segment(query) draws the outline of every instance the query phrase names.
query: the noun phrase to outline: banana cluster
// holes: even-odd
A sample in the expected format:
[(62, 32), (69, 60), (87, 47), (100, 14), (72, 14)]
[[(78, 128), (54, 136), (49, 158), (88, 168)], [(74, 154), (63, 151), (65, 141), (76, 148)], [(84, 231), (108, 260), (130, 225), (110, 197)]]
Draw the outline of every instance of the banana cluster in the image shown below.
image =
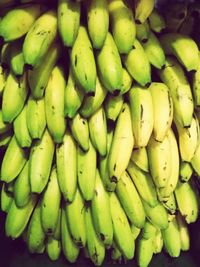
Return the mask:
[[(169, 11), (162, 14), (158, 11), (153, 0), (119, 0), (96, 0), (84, 1), (58, 0), (50, 8), (42, 1), (19, 1), (5, 0), (0, 3), (1, 12), (0, 27), (0, 147), (3, 158), (1, 164), (1, 210), (6, 213), (5, 228), (6, 236), (13, 239), (22, 237), (31, 253), (47, 253), (51, 260), (57, 260), (62, 252), (70, 264), (76, 261), (81, 251), (98, 267), (102, 264), (109, 249), (112, 261), (131, 260), (135, 258), (140, 267), (148, 266), (154, 254), (160, 253), (163, 249), (172, 257), (178, 257), (182, 251), (187, 251), (190, 247), (190, 240), (188, 224), (196, 222), (199, 214), (199, 193), (197, 184), (200, 174), (200, 60), (198, 42), (193, 38), (189, 19), (196, 15), (192, 10), (200, 13), (200, 8), (196, 2), (190, 6), (178, 3), (169, 7)], [(184, 17), (180, 16), (180, 9)]]

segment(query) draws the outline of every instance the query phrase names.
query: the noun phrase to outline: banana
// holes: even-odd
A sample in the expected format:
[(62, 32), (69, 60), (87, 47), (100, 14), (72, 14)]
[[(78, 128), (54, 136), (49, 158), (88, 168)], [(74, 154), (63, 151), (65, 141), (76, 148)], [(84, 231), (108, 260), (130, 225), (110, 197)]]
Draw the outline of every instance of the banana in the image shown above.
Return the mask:
[(4, 88), (5, 88), (5, 86), (7, 78), (7, 72), (2, 66), (1, 64), (0, 66), (0, 97), (2, 97)]
[(14, 197), (16, 204), (19, 208), (22, 207), (24, 207), (29, 201), (31, 197), (31, 191), (29, 179), (29, 162), (28, 160), (17, 178), (14, 185)]
[(52, 236), (48, 236), (58, 241), (61, 241), (61, 210), (62, 202), (61, 205), (59, 208), (59, 212), (58, 219), (55, 230)]
[(25, 105), (20, 113), (15, 119), (13, 124), (14, 128), (14, 133), (18, 143), (22, 148), (29, 147), (30, 147), (32, 143), (32, 139), (29, 132), (27, 124), (27, 106), (25, 103)]
[(13, 197), (12, 193), (8, 192), (7, 193), (6, 186), (6, 185), (7, 184), (3, 183), (1, 189), (1, 211), (6, 212), (4, 213), (8, 213), (9, 210), (13, 200)]
[(188, 81), (180, 64), (175, 59), (171, 57), (167, 57), (166, 60), (166, 65), (164, 69), (158, 71), (159, 76), (163, 83), (167, 84), (166, 85), (169, 89), (173, 101), (174, 113), (174, 118), (184, 127), (189, 127), (191, 123), (194, 109), (194, 106), (193, 99), (190, 86)]
[(158, 204), (157, 195), (156, 191), (155, 186), (150, 175), (149, 174), (144, 172), (140, 169), (134, 163), (130, 161), (128, 166), (127, 170), (141, 198), (149, 204), (149, 206), (154, 207)]
[(123, 94), (127, 93), (130, 89), (132, 85), (132, 82), (133, 80), (131, 76), (125, 68), (122, 68), (122, 80), (121, 93)]
[(107, 0), (92, 0), (88, 2), (87, 11), (87, 23), (89, 35), (94, 49), (101, 49), (103, 45), (107, 35), (109, 26), (109, 18), (108, 5)]
[(138, 237), (141, 231), (141, 229), (136, 227), (134, 224), (131, 224), (131, 231), (135, 241)]
[(96, 169), (97, 161), (97, 154), (95, 149), (90, 140), (89, 141), (89, 147), (88, 151), (84, 151), (79, 147), (78, 146), (77, 155), (77, 171), (78, 183), (79, 187), (84, 199), (87, 201), (92, 200), (93, 197), (95, 192), (94, 188), (95, 188)]
[(141, 231), (142, 238), (147, 240), (155, 237), (156, 232), (157, 228), (148, 220), (146, 220), (144, 226)]
[(192, 90), (195, 106), (195, 107), (199, 107), (200, 105), (200, 55), (199, 53), (199, 58), (197, 71), (192, 75)]
[(24, 61), (26, 65), (29, 69), (32, 69), (37, 67), (40, 66), (51, 45), (54, 41), (56, 39), (57, 31), (57, 15), (55, 11), (53, 10), (49, 10), (41, 15), (34, 23), (28, 32), (23, 43), (23, 49)]
[(69, 229), (69, 222), (67, 218), (66, 213), (64, 208), (62, 208), (61, 215), (61, 239), (62, 251), (67, 260), (71, 263), (75, 262), (78, 257), (79, 253), (79, 249), (77, 245), (74, 242), (71, 236)]
[(101, 108), (94, 113), (89, 119), (88, 121), (90, 138), (92, 143), (94, 147), (101, 156), (105, 156), (107, 152), (107, 128), (105, 112), (102, 106)]
[(19, 237), (23, 232), (27, 225), (34, 208), (36, 204), (37, 198), (37, 196), (36, 195), (32, 195), (29, 201), (25, 207), (19, 208), (16, 206), (15, 201), (12, 201), (12, 203), (10, 207), (6, 218), (5, 225), (5, 230), (6, 236), (12, 238), (13, 240)]
[(38, 202), (35, 209), (34, 210), (29, 223), (27, 233), (27, 238), (26, 242), (30, 253), (36, 253), (41, 250), (39, 249), (44, 246), (45, 238), (45, 233), (43, 230), (42, 225), (41, 214), (41, 210), (42, 206), (41, 201), (38, 201)]
[(149, 140), (153, 130), (154, 121), (153, 112), (153, 103), (150, 91), (149, 89), (145, 89), (138, 85), (134, 85), (129, 92), (128, 96), (129, 98), (130, 105), (131, 111), (132, 125), (133, 133), (135, 140), (135, 148), (139, 148), (147, 146), (147, 144)]
[(101, 240), (99, 238), (96, 232), (95, 231), (94, 223), (92, 219), (92, 213), (90, 207), (86, 209), (85, 216), (85, 220), (87, 239), (87, 244), (86, 244), (89, 256), (89, 257), (93, 263), (97, 266), (101, 266), (105, 257), (105, 247)]
[(168, 131), (172, 124), (173, 116), (173, 103), (172, 98), (170, 92), (168, 88), (164, 83), (156, 82), (152, 82), (149, 88), (152, 97), (153, 107), (154, 118), (153, 135), (156, 141), (161, 142), (163, 141)]
[(89, 148), (89, 128), (87, 119), (84, 119), (78, 112), (73, 119), (69, 121), (71, 132), (74, 138), (82, 149), (85, 151), (87, 151)]
[(84, 118), (88, 118), (93, 114), (100, 108), (106, 97), (107, 93), (107, 91), (97, 76), (96, 83), (95, 95), (93, 96), (85, 96), (82, 104), (80, 108), (80, 115), (84, 117)]
[(183, 216), (179, 213), (178, 213), (176, 217), (179, 229), (180, 236), (181, 242), (181, 250), (184, 251), (188, 251), (190, 248), (190, 236), (188, 227), (186, 222)]
[(124, 56), (123, 61), (124, 64), (126, 68), (133, 78), (138, 83), (142, 86), (147, 86), (151, 81), (151, 68), (150, 63), (146, 54), (142, 46), (138, 40), (136, 38), (134, 42), (133, 41), (132, 50), (127, 54), (129, 55)]
[(6, 14), (2, 19), (0, 23), (0, 34), (1, 40), (2, 38), (4, 42), (9, 42), (18, 39), (26, 34), (30, 29), (34, 23), (36, 19), (40, 16), (43, 11), (43, 7), (39, 4), (33, 4), (29, 5), (12, 9), (8, 12)]
[(199, 175), (200, 175), (200, 145), (199, 143), (196, 149), (195, 153), (192, 159), (191, 160), (191, 164), (195, 172)]
[(192, 176), (193, 172), (193, 169), (190, 163), (189, 162), (185, 162), (183, 160), (180, 164), (180, 168), (179, 173), (181, 183), (182, 182), (188, 182)]
[(118, 95), (121, 93), (122, 81), (122, 64), (120, 56), (113, 38), (110, 32), (108, 32), (103, 46), (101, 50), (97, 52), (96, 58), (97, 62), (98, 71), (99, 77), (102, 83), (109, 92), (114, 95)]
[(171, 155), (171, 145), (168, 136), (165, 136), (164, 140), (161, 142), (156, 141), (154, 137), (152, 135), (147, 146), (147, 150), (149, 165), (150, 172), (154, 182), (157, 188), (164, 188), (167, 183), (170, 177), (172, 168)]
[(188, 72), (194, 70), (195, 72), (198, 68), (199, 56), (199, 52), (198, 47), (194, 40), (190, 37), (186, 35), (179, 33), (169, 33), (162, 35), (159, 39), (164, 50), (166, 55), (174, 55), (178, 60), (186, 69)]
[(11, 45), (13, 43), (6, 43), (2, 46), (0, 56), (0, 63), (3, 70), (7, 72), (8, 71), (10, 70), (10, 61)]
[(31, 92), (32, 95), (34, 99), (40, 99), (43, 97), (44, 93), (46, 87), (53, 69), (55, 65), (61, 54), (61, 47), (60, 43), (58, 43), (54, 42), (50, 48), (48, 50), (40, 65), (32, 70), (28, 70), (28, 80)]
[(30, 95), (27, 102), (27, 118), (26, 118), (28, 130), (30, 134), (30, 136), (34, 139), (41, 139), (42, 136), (44, 132), (46, 125), (46, 118), (45, 109), (44, 98), (42, 98), (38, 100), (36, 100)]
[(86, 243), (87, 236), (85, 218), (85, 210), (84, 201), (79, 189), (80, 188), (77, 188), (74, 199), (71, 203), (66, 203), (65, 208), (69, 230), (69, 231), (74, 242), (78, 247), (85, 247)]
[(97, 77), (96, 69), (96, 65), (93, 51), (91, 43), (86, 29), (84, 26), (80, 26), (78, 32), (78, 34), (71, 51), (70, 55), (70, 59), (72, 70), (75, 80), (80, 87), (83, 88), (84, 92), (88, 95), (94, 96), (95, 95), (96, 83), (96, 75)]
[(61, 39), (65, 47), (72, 47), (75, 41), (78, 34), (78, 30), (80, 25), (80, 3), (78, 2), (73, 1), (69, 0), (59, 0), (58, 3), (57, 9), (58, 23), (58, 30), (60, 34)]
[(184, 216), (185, 220), (187, 223), (188, 224), (192, 223), (196, 221), (199, 213), (199, 202), (198, 195), (194, 186), (194, 185), (191, 180), (190, 181), (185, 183), (181, 183), (179, 182), (175, 190), (175, 196), (177, 201), (177, 205), (182, 216)]
[(23, 41), (24, 40), (20, 39), (11, 44), (10, 59), (10, 67), (13, 72), (17, 77), (23, 75), (24, 71), (24, 59), (22, 49)]
[[(162, 204), (168, 212), (168, 213), (172, 215), (176, 214), (177, 210), (177, 205), (174, 193), (173, 193), (169, 196), (168, 200), (167, 200), (162, 201), (161, 199), (162, 203)], [(159, 199), (159, 196), (158, 197)]]
[(149, 164), (147, 152), (146, 147), (142, 147), (144, 148), (136, 148), (136, 149), (134, 148), (132, 152), (131, 157), (132, 162), (134, 162), (141, 170), (145, 172), (149, 172)]
[(148, 37), (148, 40), (144, 43), (142, 43), (142, 45), (150, 63), (156, 68), (160, 69), (164, 67), (165, 65), (165, 54), (163, 49), (159, 40), (156, 36), (151, 30), (150, 33)]
[(66, 127), (66, 123), (64, 113), (64, 100), (65, 84), (64, 72), (62, 68), (57, 66), (55, 66), (51, 74), (50, 78), (45, 91), (45, 109), (47, 125), (49, 131), (55, 143), (60, 143), (63, 141), (63, 137), (65, 133)]
[(125, 102), (123, 105), (117, 121), (111, 146), (108, 157), (108, 167), (110, 179), (111, 182), (113, 182), (117, 183), (119, 180), (122, 174), (125, 170), (127, 167), (130, 160), (132, 151), (134, 144), (134, 139), (132, 129), (131, 114), (129, 105)]
[(153, 238), (154, 253), (155, 254), (161, 253), (162, 249), (164, 244), (161, 231), (160, 229), (156, 229), (156, 233), (154, 239)]
[(137, 0), (134, 2), (135, 6), (135, 20), (137, 24), (143, 23), (149, 16), (152, 12), (154, 7), (155, 1), (153, 0)]
[(110, 129), (108, 126), (107, 139), (107, 153), (105, 157), (100, 156), (99, 159), (99, 167), (100, 175), (102, 179), (102, 181), (107, 192), (108, 191), (114, 191), (116, 187), (116, 183), (111, 181), (109, 176), (108, 165), (108, 157), (109, 153), (113, 138), (113, 129)]
[(107, 96), (105, 102), (105, 111), (108, 124), (109, 123), (114, 123), (117, 119), (119, 115), (123, 105), (124, 99), (123, 95), (113, 96), (110, 94), (108, 95)]
[[(162, 230), (162, 235), (164, 243), (164, 247), (168, 254), (172, 257), (177, 257), (180, 255), (181, 247), (181, 242), (180, 235), (177, 222), (176, 217), (173, 217), (173, 219), (169, 220), (169, 225), (167, 229)], [(170, 216), (172, 216), (171, 214)]]
[[(2, 100), (2, 109), (3, 121), (9, 123), (13, 122), (13, 121), (22, 110), (27, 97), (28, 92), (27, 77), (25, 73), (22, 77), (18, 78), (20, 79), (17, 78), (10, 72), (7, 79), (3, 93)], [(14, 99), (15, 101), (12, 100)]]
[(61, 252), (61, 244), (60, 240), (57, 240), (52, 237), (53, 236), (48, 236), (46, 245), (46, 249), (48, 256), (50, 260), (55, 261), (59, 259)]
[(111, 192), (109, 198), (110, 204), (111, 214), (113, 225), (114, 235), (114, 239), (120, 250), (125, 258), (131, 260), (134, 256), (135, 248), (135, 244), (134, 240), (128, 220), (124, 211), (115, 193)]
[(76, 85), (74, 77), (72, 72), (72, 68), (71, 67), (69, 71), (68, 80), (65, 88), (64, 95), (64, 115), (72, 119), (75, 117), (83, 101), (84, 97), (84, 91)]
[(61, 198), (61, 194), (58, 182), (56, 166), (54, 165), (52, 168), (47, 186), (44, 191), (41, 202), (41, 219), (42, 227), (46, 235), (52, 235), (55, 231), (56, 229), (59, 216), (59, 210)]
[[(27, 160), (27, 154), (25, 150), (21, 148), (17, 142), (16, 138), (13, 134), (13, 136), (9, 144), (3, 157), (3, 160), (1, 166), (1, 180), (7, 183), (11, 182), (12, 181), (16, 178), (23, 168)], [(12, 167), (12, 168), (10, 167), (11, 165)]]
[(72, 136), (69, 131), (66, 131), (66, 132), (63, 139), (63, 143), (56, 147), (56, 163), (58, 182), (60, 189), (61, 192), (66, 202), (67, 201), (71, 202), (73, 201), (77, 186), (77, 146)]
[(149, 16), (148, 19), (150, 28), (152, 28), (150, 29), (156, 33), (160, 33), (166, 28), (166, 24), (164, 16), (163, 16), (155, 7)]
[(117, 47), (120, 54), (125, 54), (129, 53), (132, 48), (132, 45), (134, 41), (136, 34), (136, 28), (132, 10), (125, 4), (123, 0), (110, 0), (109, 3), (108, 7), (111, 23), (110, 21), (112, 34)]
[(7, 147), (11, 139), (13, 134), (12, 130), (9, 131), (5, 133), (0, 135), (0, 147)]
[(128, 173), (126, 171), (121, 175), (120, 179), (117, 184), (116, 189), (116, 194), (128, 218), (130, 222), (138, 228), (142, 228), (144, 226), (145, 222), (145, 217), (146, 217), (142, 202), (140, 197)]
[(29, 176), (31, 187), (31, 192), (34, 193), (41, 193), (44, 189), (48, 182), (52, 164), (54, 152), (54, 144), (52, 139), (47, 129), (46, 129), (41, 139), (36, 141), (35, 142), (32, 147), (30, 153), (30, 157)]
[(140, 24), (136, 24), (136, 37), (140, 43), (141, 41), (142, 45), (143, 43), (147, 42), (147, 41), (149, 37), (150, 31), (150, 27), (148, 22), (147, 19), (144, 23)]
[(14, 192), (14, 188), (15, 182), (17, 180), (13, 180), (15, 181), (12, 181), (8, 183), (6, 183), (6, 189), (5, 189), (7, 192), (12, 194), (12, 196)]
[(1, 135), (5, 133), (10, 131), (12, 129), (12, 125), (8, 123), (6, 123), (3, 121), (3, 117), (2, 110), (0, 110), (0, 133)]

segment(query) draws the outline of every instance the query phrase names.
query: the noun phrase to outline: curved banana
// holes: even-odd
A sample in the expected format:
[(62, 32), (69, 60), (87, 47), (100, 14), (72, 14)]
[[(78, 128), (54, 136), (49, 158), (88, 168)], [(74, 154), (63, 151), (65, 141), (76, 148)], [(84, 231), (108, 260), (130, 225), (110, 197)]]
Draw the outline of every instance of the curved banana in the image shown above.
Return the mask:
[(0, 63), (3, 70), (7, 72), (8, 71), (10, 71), (10, 62), (11, 58), (10, 60), (11, 48), (12, 42), (8, 43), (6, 43), (2, 46), (0, 54)]
[(190, 163), (188, 162), (184, 162), (183, 160), (180, 164), (180, 168), (179, 173), (181, 182), (187, 182), (189, 181), (193, 174), (193, 169)]
[(149, 172), (149, 164), (147, 152), (146, 147), (142, 147), (144, 148), (134, 148), (131, 155), (131, 161), (135, 163), (139, 168), (145, 172)]
[[(162, 204), (168, 212), (168, 213), (172, 215), (176, 214), (177, 210), (177, 205), (175, 197), (175, 195), (173, 192), (168, 198), (168, 200), (167, 200), (162, 201), (161, 199), (162, 203)], [(158, 197), (159, 199), (159, 194)]]
[(105, 112), (108, 124), (109, 123), (114, 123), (117, 119), (119, 115), (122, 108), (124, 102), (124, 98), (123, 95), (113, 96), (110, 94), (108, 94), (105, 101)]
[(50, 260), (55, 261), (59, 259), (61, 252), (61, 241), (56, 239), (51, 236), (48, 236), (47, 238), (46, 249), (48, 256)]
[(58, 3), (57, 9), (58, 23), (58, 30), (60, 34), (64, 46), (68, 47), (72, 47), (75, 41), (78, 34), (78, 30), (80, 25), (80, 4), (81, 3), (70, 0), (59, 0)]
[(154, 0), (137, 0), (134, 2), (135, 6), (135, 20), (137, 24), (143, 23), (149, 16), (153, 10), (155, 2)]
[(150, 32), (150, 27), (148, 22), (147, 20), (141, 24), (136, 24), (136, 37), (141, 43), (142, 44), (148, 41), (149, 36)]
[(148, 266), (152, 259), (154, 251), (154, 248), (153, 243), (154, 237), (147, 239), (143, 238), (142, 234), (141, 236), (140, 234), (136, 242), (136, 261), (139, 267), (140, 266)]
[(127, 93), (130, 89), (132, 85), (133, 80), (131, 76), (127, 70), (123, 67), (122, 70), (122, 83), (121, 90), (121, 94), (123, 94)]
[(166, 28), (166, 24), (164, 16), (163, 16), (155, 7), (149, 16), (148, 19), (150, 28), (152, 28), (150, 29), (156, 33), (160, 33)]
[(10, 67), (13, 72), (16, 76), (19, 76), (23, 75), (24, 71), (24, 63), (25, 65), (22, 49), (23, 41), (24, 40), (20, 39), (15, 42), (11, 43), (10, 60)]
[(0, 135), (0, 147), (7, 147), (13, 135), (13, 134), (12, 130), (9, 130), (9, 131), (5, 133)]
[(156, 230), (157, 230), (156, 226), (153, 225), (152, 222), (151, 222), (148, 220), (146, 220), (144, 226), (141, 231), (141, 234), (142, 238), (147, 240), (155, 237)]
[(179, 229), (180, 236), (181, 242), (181, 250), (184, 251), (188, 251), (190, 248), (190, 235), (188, 227), (186, 222), (183, 216), (179, 213), (178, 213), (176, 217)]

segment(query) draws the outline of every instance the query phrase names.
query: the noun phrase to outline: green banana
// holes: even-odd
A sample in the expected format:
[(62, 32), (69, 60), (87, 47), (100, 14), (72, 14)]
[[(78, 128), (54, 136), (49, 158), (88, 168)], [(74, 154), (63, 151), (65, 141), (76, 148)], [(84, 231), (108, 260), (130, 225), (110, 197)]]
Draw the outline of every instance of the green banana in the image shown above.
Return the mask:
[(46, 129), (41, 139), (36, 141), (35, 142), (32, 147), (30, 153), (29, 172), (29, 176), (31, 187), (31, 192), (36, 193), (41, 193), (44, 189), (48, 182), (52, 164), (54, 152), (54, 144), (52, 139), (47, 129)]
[(57, 170), (58, 182), (60, 189), (65, 200), (66, 201), (72, 202), (77, 188), (77, 146), (70, 132), (66, 130), (66, 132), (63, 139), (63, 143), (56, 147), (56, 166)]
[(136, 227), (134, 224), (131, 224), (131, 231), (135, 241), (138, 237), (141, 231), (141, 229)]
[(2, 184), (1, 193), (1, 202), (0, 200), (1, 206), (1, 211), (6, 212), (4, 213), (8, 213), (9, 210), (13, 200), (13, 197), (12, 193), (8, 192), (7, 192), (6, 188), (6, 184), (4, 183)]
[(20, 76), (23, 75), (24, 71), (24, 59), (22, 49), (23, 40), (21, 39), (20, 39), (11, 44), (10, 61), (10, 67), (13, 72), (16, 76)]
[(144, 148), (134, 148), (131, 155), (131, 161), (135, 163), (139, 168), (145, 172), (149, 172), (149, 164), (147, 152), (146, 147), (142, 147)]
[(55, 11), (53, 10), (49, 10), (41, 15), (34, 23), (26, 35), (23, 44), (23, 49), (24, 61), (27, 67), (30, 69), (37, 68), (35, 67), (41, 66), (41, 62), (42, 62), (50, 47), (56, 38), (57, 32), (57, 15)]
[(188, 162), (184, 162), (183, 160), (180, 164), (180, 167), (179, 174), (181, 182), (188, 182), (192, 176), (193, 172), (193, 169), (190, 163)]
[(60, 34), (64, 46), (68, 47), (72, 47), (75, 41), (78, 34), (78, 30), (80, 25), (80, 3), (78, 2), (73, 1), (69, 0), (59, 0), (58, 3), (57, 11), (58, 21), (58, 30)]
[(82, 87), (86, 94), (93, 96), (95, 95), (96, 83), (96, 75), (97, 77), (96, 69), (96, 65), (93, 51), (91, 43), (86, 29), (84, 26), (80, 26), (78, 32), (78, 34), (71, 51), (70, 55), (70, 59), (72, 70), (76, 83)]
[(123, 94), (127, 93), (130, 89), (132, 85), (133, 80), (131, 76), (128, 71), (124, 68), (122, 68), (122, 81), (121, 90), (121, 94)]
[(59, 259), (61, 252), (61, 244), (60, 240), (57, 240), (51, 236), (48, 236), (47, 238), (46, 249), (48, 256), (50, 260), (55, 261)]
[(136, 24), (136, 37), (141, 43), (142, 44), (148, 41), (149, 36), (150, 32), (150, 27), (148, 22), (147, 19), (144, 23), (140, 24)]
[(156, 229), (156, 233), (154, 239), (153, 238), (154, 253), (155, 254), (161, 253), (162, 249), (164, 244), (161, 231), (160, 229)]
[(146, 220), (144, 226), (141, 231), (142, 238), (147, 240), (155, 237), (156, 230), (157, 230), (156, 226), (155, 226), (148, 220)]
[[(26, 151), (22, 148), (21, 148), (17, 142), (15, 135), (14, 134), (9, 143), (9, 144), (3, 157), (3, 160), (1, 166), (1, 180), (7, 183), (11, 182), (12, 181), (16, 178), (23, 168), (27, 160), (27, 155)], [(12, 167), (12, 168), (10, 167), (11, 165)]]
[(66, 127), (66, 123), (64, 113), (64, 99), (65, 83), (64, 72), (62, 68), (57, 66), (53, 68), (49, 81), (45, 90), (45, 95), (44, 99), (45, 103), (45, 109), (47, 125), (49, 131), (55, 143), (60, 143), (63, 141), (63, 137), (65, 133)]
[(97, 49), (101, 49), (103, 45), (107, 35), (109, 26), (109, 20), (108, 5), (107, 0), (92, 0), (88, 2), (87, 11), (87, 23), (89, 35), (92, 42), (92, 44), (93, 48)]
[(134, 2), (135, 8), (135, 20), (137, 24), (143, 23), (150, 15), (152, 12), (154, 7), (155, 1), (153, 0), (137, 0)]
[(111, 123), (116, 121), (118, 116), (119, 116), (121, 110), (123, 105), (124, 99), (123, 95), (113, 96), (110, 94), (108, 95), (107, 96), (105, 102), (105, 110), (107, 121)]
[(139, 266), (143, 267), (147, 267), (151, 261), (151, 260), (153, 256), (154, 248), (153, 243), (154, 237), (147, 239), (146, 239), (142, 237), (144, 236), (140, 235), (137, 240), (136, 245), (136, 261), (138, 265)]
[(2, 110), (0, 110), (0, 133), (1, 135), (5, 133), (10, 131), (12, 129), (12, 125), (10, 123), (6, 123), (3, 121), (3, 117)]
[(156, 33), (160, 33), (166, 28), (166, 24), (164, 16), (163, 16), (155, 7), (149, 16), (148, 19), (150, 28), (152, 28), (150, 29)]
[(13, 134), (12, 130), (9, 131), (5, 133), (0, 135), (0, 147), (7, 147), (11, 139)]

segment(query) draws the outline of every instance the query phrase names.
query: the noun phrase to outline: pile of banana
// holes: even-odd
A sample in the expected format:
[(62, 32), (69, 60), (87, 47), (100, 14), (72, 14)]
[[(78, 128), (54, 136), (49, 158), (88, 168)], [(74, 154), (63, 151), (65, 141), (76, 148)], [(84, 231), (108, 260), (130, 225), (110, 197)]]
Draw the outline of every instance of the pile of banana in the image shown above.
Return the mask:
[(148, 266), (154, 254), (165, 251), (172, 257), (178, 257), (182, 251), (187, 251), (190, 247), (190, 237), (188, 225), (198, 220), (199, 208), (199, 198), (198, 184), (200, 173), (200, 64), (199, 43), (194, 35), (194, 28), (200, 16), (200, 2), (185, 3), (176, 2), (159, 12), (153, 0), (97, 0), (83, 1), (59, 0), (49, 5), (43, 1), (25, 1), (3, 0), (0, 4), (0, 146), (2, 157), (0, 178), (1, 182), (1, 210), (6, 213), (5, 226), (5, 235), (13, 239), (22, 237), (31, 253), (47, 253), (51, 260), (57, 260), (62, 252), (70, 264), (76, 261), (81, 251), (97, 266), (102, 265), (106, 256), (117, 262), (135, 259), (139, 267)]

